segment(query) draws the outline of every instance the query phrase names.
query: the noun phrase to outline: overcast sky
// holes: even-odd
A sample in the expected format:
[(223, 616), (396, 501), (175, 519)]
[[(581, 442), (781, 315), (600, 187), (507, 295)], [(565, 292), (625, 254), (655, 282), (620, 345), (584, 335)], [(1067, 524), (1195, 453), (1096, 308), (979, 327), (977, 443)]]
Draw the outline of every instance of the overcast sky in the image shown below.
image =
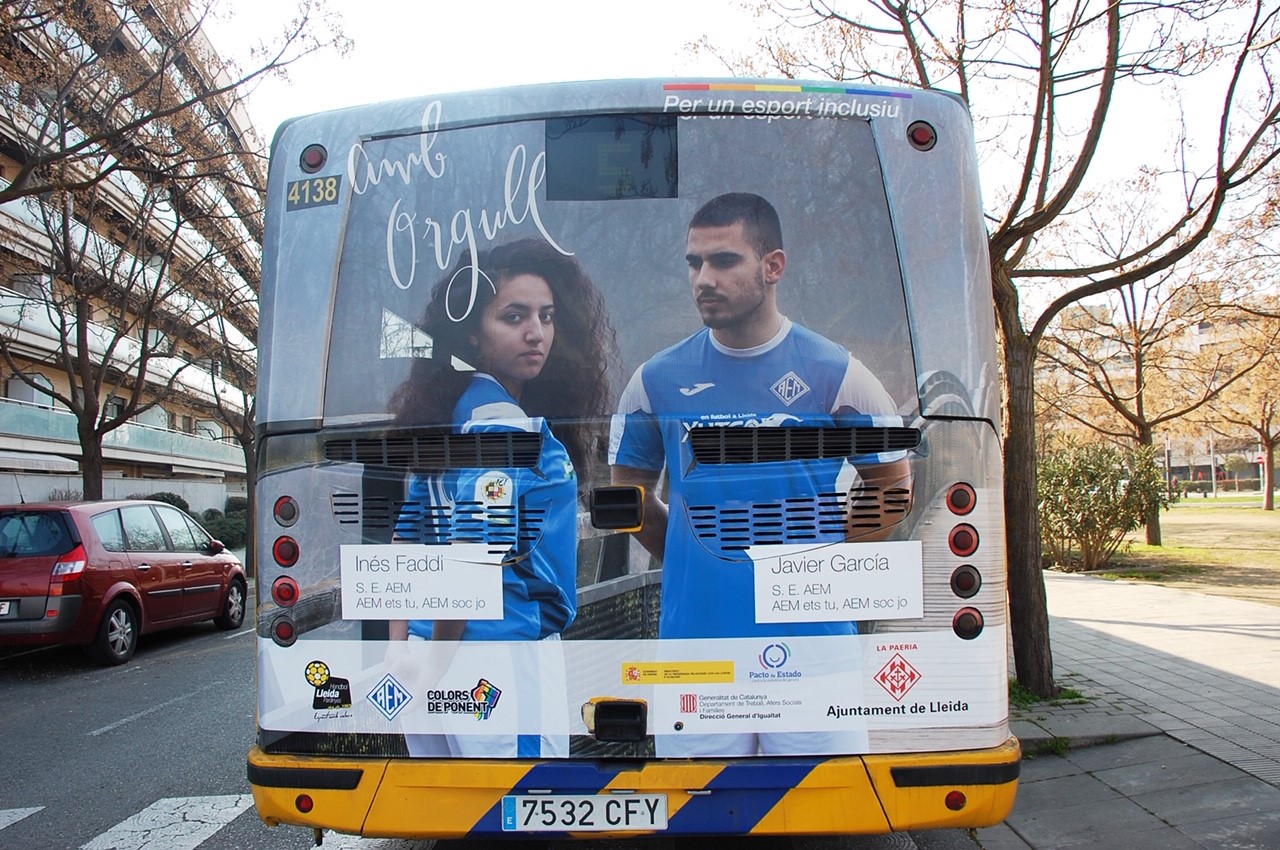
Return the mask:
[[(304, 59), (289, 69), (289, 82), (266, 80), (250, 98), (251, 116), (265, 141), (285, 118), (356, 104), (411, 96), (525, 83), (611, 78), (728, 75), (720, 64), (708, 58), (695, 59), (685, 45), (704, 34), (738, 34), (745, 38), (754, 21), (732, 0), (652, 0), (626, 4), (597, 0), (485, 0), (475, 3), (441, 2), (437, 0), (329, 0), (328, 6), (340, 16), (342, 29), (355, 45), (345, 58), (330, 52)], [(217, 18), (205, 27), (219, 52), (238, 57), (250, 40), (276, 32), (296, 8), (297, 0), (221, 0)]]

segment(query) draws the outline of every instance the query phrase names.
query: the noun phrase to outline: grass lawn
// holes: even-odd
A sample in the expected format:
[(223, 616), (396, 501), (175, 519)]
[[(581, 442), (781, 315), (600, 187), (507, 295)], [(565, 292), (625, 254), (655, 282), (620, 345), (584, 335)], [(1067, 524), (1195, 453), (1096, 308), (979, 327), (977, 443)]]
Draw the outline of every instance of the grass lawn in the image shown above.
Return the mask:
[(1145, 545), (1145, 528), (1129, 535), (1110, 566), (1095, 574), (1105, 577), (1147, 581), (1280, 606), (1280, 511), (1262, 511), (1260, 495), (1232, 495), (1217, 499), (1189, 496), (1161, 515), (1163, 547)]

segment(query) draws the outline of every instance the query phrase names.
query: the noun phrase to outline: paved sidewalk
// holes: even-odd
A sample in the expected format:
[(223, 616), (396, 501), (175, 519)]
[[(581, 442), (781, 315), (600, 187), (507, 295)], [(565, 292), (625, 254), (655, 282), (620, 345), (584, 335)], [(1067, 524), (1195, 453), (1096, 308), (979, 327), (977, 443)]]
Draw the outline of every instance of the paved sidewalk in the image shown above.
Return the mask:
[(1024, 850), (1028, 848), (1122, 848), (1126, 850), (1201, 848), (1280, 849), (1280, 608), (1156, 586), (1046, 572), (1056, 679), (1088, 698), (1014, 711), (1012, 725), (1026, 752), (1016, 809), (1003, 825), (977, 833), (985, 850)]

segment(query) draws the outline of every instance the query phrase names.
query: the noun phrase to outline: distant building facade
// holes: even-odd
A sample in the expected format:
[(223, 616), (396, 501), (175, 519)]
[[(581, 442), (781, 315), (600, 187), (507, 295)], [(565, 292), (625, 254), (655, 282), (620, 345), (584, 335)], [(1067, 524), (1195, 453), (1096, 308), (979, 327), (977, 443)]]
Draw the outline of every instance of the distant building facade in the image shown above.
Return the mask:
[[(203, 494), (192, 507), (221, 506), (216, 494), (246, 493), (244, 453), (232, 430), (246, 416), (254, 366), (265, 166), (246, 114), (229, 97), (209, 96), (188, 115), (173, 117), (127, 155), (155, 159), (156, 181), (149, 182), (145, 165), (113, 173), (95, 186), (0, 203), (0, 331), (8, 357), (0, 361), (0, 499), (26, 484), (25, 501), (77, 491), (82, 454), (75, 417), (56, 396), (75, 397), (80, 358), (98, 374), (101, 414), (112, 417), (124, 411), (143, 363), (147, 377), (138, 400), (147, 406), (103, 439), (103, 474), (106, 496), (187, 488)], [(220, 84), (216, 58), (185, 3), (142, 0), (86, 0), (86, 4), (6, 3), (0, 75), (0, 187), (7, 187), (40, 151), (75, 142), (112, 121), (128, 122), (103, 106), (133, 87), (138, 103), (154, 88), (197, 100)], [(90, 300), (73, 287), (60, 240), (75, 238), (80, 265), (75, 274), (96, 277), (101, 287)], [(220, 152), (219, 176), (196, 174), (197, 164), (206, 151)], [(161, 161), (159, 138), (181, 154)]]

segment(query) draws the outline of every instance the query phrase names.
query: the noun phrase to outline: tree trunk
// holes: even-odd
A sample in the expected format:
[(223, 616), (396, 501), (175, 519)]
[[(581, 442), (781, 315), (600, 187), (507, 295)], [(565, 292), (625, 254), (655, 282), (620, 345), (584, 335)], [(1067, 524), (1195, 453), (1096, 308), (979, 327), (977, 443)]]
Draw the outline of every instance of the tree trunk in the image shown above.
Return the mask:
[[(1162, 546), (1162, 536), (1160, 512), (1160, 505), (1154, 505), (1148, 508), (1145, 519), (1146, 543), (1151, 546)], [(1139, 433), (1139, 444), (1143, 447), (1151, 447), (1153, 443), (1153, 435), (1149, 427), (1144, 426)], [(1168, 457), (1166, 454), (1164, 462), (1167, 470)]]
[(1046, 596), (1043, 578), (1038, 509), (1034, 395), (1033, 390), (1035, 347), (1019, 327), (1013, 334), (1007, 323), (1002, 321), (1006, 372), (1007, 415), (1004, 464), (1010, 608), (1010, 619), (1016, 675), (1018, 683), (1039, 697), (1047, 698), (1055, 693)]
[(81, 431), (80, 440), (82, 455), (81, 461), (82, 479), (82, 499), (87, 500), (98, 500), (103, 498), (103, 458), (101, 436), (94, 434), (86, 434)]
[(1275, 511), (1274, 496), (1274, 474), (1275, 442), (1267, 439), (1264, 443), (1264, 464), (1263, 479), (1260, 483), (1263, 493), (1263, 510), (1268, 511)]
[(256, 576), (256, 537), (257, 525), (256, 516), (257, 512), (256, 499), (256, 453), (253, 438), (240, 440), (244, 456), (246, 473), (248, 506), (246, 526), (246, 547), (244, 563), (247, 575), (251, 577)]

